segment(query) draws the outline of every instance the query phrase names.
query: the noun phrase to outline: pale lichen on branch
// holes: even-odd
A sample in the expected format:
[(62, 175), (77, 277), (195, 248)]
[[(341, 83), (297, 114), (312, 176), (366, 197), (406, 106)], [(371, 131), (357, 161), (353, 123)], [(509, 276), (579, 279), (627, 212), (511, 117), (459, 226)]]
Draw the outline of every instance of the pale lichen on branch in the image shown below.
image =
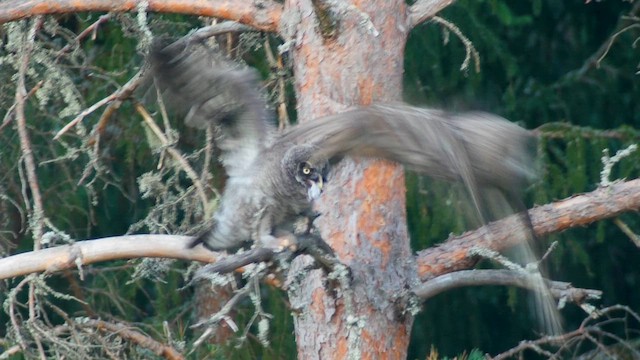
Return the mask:
[(464, 45), (466, 54), (462, 64), (461, 63), (460, 71), (465, 71), (469, 69), (469, 65), (473, 59), (474, 65), (475, 63), (474, 69), (476, 73), (480, 72), (480, 58), (479, 53), (469, 38), (466, 37), (458, 27), (454, 24), (438, 16), (434, 16), (431, 20), (436, 23), (439, 24), (447, 30), (453, 32), (460, 40)]
[(600, 174), (600, 186), (606, 187), (611, 185), (613, 183), (610, 179), (611, 172), (614, 165), (619, 162), (624, 158), (632, 154), (638, 148), (637, 144), (633, 144), (622, 150), (618, 150), (614, 156), (610, 157), (608, 149), (604, 149), (602, 158), (603, 168)]

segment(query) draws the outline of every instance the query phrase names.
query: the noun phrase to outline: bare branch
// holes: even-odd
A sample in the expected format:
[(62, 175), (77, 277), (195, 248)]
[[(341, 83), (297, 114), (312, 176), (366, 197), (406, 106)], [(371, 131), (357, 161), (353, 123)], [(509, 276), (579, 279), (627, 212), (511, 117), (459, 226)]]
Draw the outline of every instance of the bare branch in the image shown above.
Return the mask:
[(407, 12), (408, 12), (407, 17), (409, 27), (412, 28), (432, 18), (436, 14), (448, 6), (452, 4), (456, 0), (417, 0), (414, 4), (408, 7)]
[(600, 64), (610, 51), (611, 47), (618, 37), (625, 32), (635, 28), (639, 28), (640, 24), (632, 24), (621, 29), (612, 35), (609, 40), (605, 47), (602, 50), (602, 52), (600, 56), (596, 59), (595, 64), (596, 67), (599, 68)]
[[(14, 109), (15, 109), (16, 104), (14, 103), (7, 111), (4, 117), (2, 124), (0, 124), (0, 131), (9, 124), (12, 118)], [(44, 80), (40, 80), (27, 94), (24, 100), (26, 101), (28, 99), (33, 95), (41, 88), (44, 83)]]
[(206, 325), (207, 329), (194, 341), (193, 348), (197, 347), (208, 338), (215, 333), (215, 330), (219, 323), (224, 320), (235, 332), (238, 327), (229, 315), (232, 310), (234, 309), (238, 302), (246, 297), (254, 289), (253, 284), (255, 277), (252, 277), (244, 287), (235, 292), (235, 293), (220, 309), (220, 310), (208, 318), (200, 321), (197, 323), (191, 326), (192, 328), (201, 327)]
[(188, 236), (170, 235), (124, 235), (93, 240), (81, 241), (71, 245), (67, 245), (19, 254), (0, 259), (0, 279), (5, 279), (37, 272), (54, 272), (75, 267), (104, 261), (145, 257), (171, 258), (207, 262), (213, 262), (218, 257), (216, 253), (207, 250), (200, 246), (191, 249), (187, 248), (188, 243), (192, 238)]
[(265, 36), (265, 42), (264, 46), (266, 58), (271, 69), (276, 69), (272, 75), (277, 83), (274, 90), (277, 95), (278, 128), (281, 131), (291, 124), (288, 115), (286, 102), (285, 75), (284, 77), (285, 71), (281, 53), (276, 58), (271, 49), (269, 38)]
[[(45, 226), (45, 219), (44, 208), (36, 171), (36, 166), (31, 143), (27, 129), (25, 111), (25, 104), (27, 96), (26, 85), (26, 77), (29, 66), (31, 54), (33, 50), (37, 31), (41, 28), (44, 22), (43, 17), (37, 17), (26, 34), (21, 51), (20, 62), (16, 87), (15, 102), (15, 119), (20, 141), (20, 145), (29, 188), (31, 192), (32, 202), (29, 207), (30, 229), (33, 235), (33, 247), (36, 251), (40, 249)], [(32, 322), (36, 320), (36, 286), (34, 282), (29, 282), (28, 302), (29, 318), (28, 322)], [(46, 356), (39, 336), (34, 334), (33, 338), (40, 358), (45, 360)], [(25, 203), (29, 203), (29, 200), (25, 194)]]
[(615, 218), (613, 221), (616, 226), (626, 235), (627, 235), (632, 242), (638, 247), (640, 247), (640, 237), (638, 234), (634, 233), (628, 225), (619, 218)]
[[(111, 14), (106, 14), (99, 17), (99, 19), (92, 24), (86, 28), (79, 34), (76, 36), (74, 44), (79, 46), (80, 41), (85, 38), (91, 34), (93, 39), (95, 39), (97, 31), (100, 25), (110, 20), (112, 16)], [(73, 47), (72, 43), (69, 43), (59, 50), (56, 58), (58, 58), (64, 54), (70, 51)]]
[[(530, 279), (533, 275), (528, 275), (520, 272), (509, 270), (463, 270), (439, 276), (425, 282), (413, 290), (415, 294), (425, 300), (446, 291), (456, 288), (471, 286), (483, 286), (490, 285), (513, 286), (524, 288), (535, 291), (540, 290), (536, 287), (537, 282)], [(592, 300), (599, 299), (602, 293), (598, 290), (575, 288), (570, 283), (546, 280), (546, 282), (553, 297), (557, 299), (562, 299), (579, 304), (587, 300)]]
[(158, 138), (167, 151), (177, 162), (193, 183), (196, 188), (202, 203), (203, 209), (206, 209), (208, 205), (208, 199), (203, 185), (199, 177), (187, 160), (178, 150), (171, 146), (169, 139), (165, 135), (144, 107), (139, 103), (135, 105), (136, 111), (140, 114), (147, 125)]
[(0, 359), (6, 359), (13, 355), (14, 355), (22, 351), (22, 348), (18, 345), (14, 345), (14, 346), (7, 348), (4, 352), (0, 354)]
[(615, 40), (627, 26), (629, 16), (634, 18), (640, 9), (640, 2), (635, 2), (632, 7), (627, 16), (621, 16), (613, 31), (594, 53), (586, 60), (580, 68), (571, 71), (565, 74), (556, 86), (564, 84), (569, 80), (579, 79), (583, 78), (588, 71), (593, 68), (599, 68), (601, 63)]
[[(124, 85), (119, 89), (110, 95), (99, 101), (90, 107), (81, 112), (78, 116), (68, 123), (54, 136), (53, 140), (56, 140), (81, 121), (88, 115), (103, 106), (112, 102), (118, 102), (130, 97), (133, 92), (143, 83), (145, 68), (143, 67)], [(102, 116), (101, 123), (104, 121)], [(118, 104), (116, 108), (120, 105)]]
[[(541, 237), (553, 233), (563, 231), (570, 228), (582, 226), (601, 220), (614, 217), (624, 212), (640, 210), (640, 178), (631, 181), (615, 183), (609, 187), (601, 188), (589, 193), (578, 195), (553, 203), (542, 206), (537, 206), (529, 211), (535, 233)], [(419, 276), (424, 280), (430, 279), (443, 274), (471, 268), (475, 262), (471, 250), (475, 247), (481, 247), (499, 251), (524, 242), (525, 232), (519, 230), (522, 226), (518, 216), (514, 215), (504, 219), (488, 224), (489, 231), (478, 230), (451, 237), (439, 246), (430, 248), (419, 252), (417, 258)]]
[(21, 326), (20, 326), (23, 322), (18, 311), (16, 311), (16, 303), (15, 299), (16, 295), (26, 284), (31, 283), (29, 276), (19, 282), (7, 295), (9, 311), (9, 316), (18, 342), (22, 350), (23, 351), (27, 350), (28, 346), (24, 338), (20, 332)]
[(30, 60), (31, 53), (33, 49), (36, 33), (43, 24), (43, 18), (37, 18), (34, 22), (28, 33), (21, 51), (22, 51), (16, 87), (15, 104), (15, 115), (23, 159), (33, 203), (32, 211), (30, 215), (31, 221), (31, 230), (33, 234), (34, 242), (34, 250), (40, 249), (40, 243), (44, 230), (44, 209), (36, 172), (36, 167), (31, 144), (27, 130), (25, 112), (25, 103), (27, 96), (25, 80)]
[[(275, 32), (280, 21), (283, 6), (275, 1), (267, 0), (262, 0), (258, 2), (250, 1), (220, 0), (148, 0), (148, 10), (152, 12), (169, 13), (177, 13), (198, 16), (206, 16), (232, 20), (252, 27), (262, 31)], [(139, 0), (89, 0), (81, 1), (59, 0), (8, 0), (0, 2), (0, 24), (37, 15), (64, 14), (82, 12), (124, 12), (137, 11)]]

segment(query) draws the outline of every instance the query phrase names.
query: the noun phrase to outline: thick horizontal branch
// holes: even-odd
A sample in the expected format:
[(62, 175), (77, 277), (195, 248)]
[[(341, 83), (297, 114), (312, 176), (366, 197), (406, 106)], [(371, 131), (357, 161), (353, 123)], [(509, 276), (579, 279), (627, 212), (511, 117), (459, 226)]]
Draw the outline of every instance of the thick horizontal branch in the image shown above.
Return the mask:
[(122, 259), (128, 259), (144, 257), (167, 258), (190, 260), (205, 262), (214, 262), (218, 255), (199, 246), (192, 249), (187, 248), (188, 243), (192, 238), (188, 236), (170, 235), (126, 235), (93, 240), (81, 241), (72, 244), (19, 254), (0, 259), (0, 279), (5, 279), (37, 272), (54, 272), (99, 262)]
[[(616, 183), (608, 187), (598, 189), (592, 192), (574, 196), (557, 202), (533, 208), (529, 211), (535, 233), (540, 237), (571, 228), (586, 225), (601, 220), (617, 216), (621, 213), (640, 210), (640, 178), (631, 181)], [(522, 225), (517, 216), (512, 216), (489, 224), (479, 230), (467, 232), (461, 235), (452, 237), (440, 245), (419, 252), (417, 258), (419, 276), (424, 281), (443, 274), (471, 268), (476, 262), (471, 250), (478, 247), (487, 248), (498, 251), (523, 243), (526, 232), (522, 231)]]
[[(514, 286), (536, 291), (538, 282), (530, 279), (531, 275), (526, 274), (511, 270), (463, 270), (439, 276), (425, 282), (412, 290), (416, 295), (425, 300), (446, 291), (453, 289), (462, 287), (495, 285), (504, 286)], [(548, 289), (553, 297), (557, 299), (564, 298), (568, 301), (580, 304), (587, 300), (599, 299), (603, 293), (598, 290), (575, 288), (570, 283), (555, 281), (547, 281)]]
[[(200, 246), (193, 249), (186, 248), (190, 237), (174, 235), (129, 235), (93, 240), (81, 241), (74, 244), (19, 254), (0, 259), (0, 280), (36, 272), (53, 272), (103, 261), (144, 257), (173, 258), (211, 263), (217, 259), (217, 254), (209, 251)], [(633, 211), (640, 209), (640, 178), (632, 181), (616, 183), (606, 188), (601, 188), (589, 193), (578, 195), (550, 204), (533, 208), (530, 212), (535, 232), (541, 236), (579, 226), (583, 226), (596, 221), (616, 216), (624, 212)], [(442, 244), (419, 252), (417, 258), (419, 276), (425, 281), (444, 274), (471, 268), (475, 262), (472, 249), (482, 247), (494, 250), (501, 250), (522, 243), (524, 234), (521, 230), (522, 223), (513, 216), (490, 224), (485, 227), (451, 238)]]
[(456, 0), (417, 0), (414, 4), (408, 7), (407, 12), (407, 18), (410, 29), (432, 18), (439, 12), (448, 6), (452, 4)]
[[(164, 13), (177, 13), (198, 16), (204, 16), (220, 18), (234, 21), (251, 26), (262, 31), (275, 32), (279, 24), (283, 6), (271, 0), (249, 1), (221, 0), (148, 0), (148, 7), (146, 11)], [(127, 12), (136, 11), (141, 1), (135, 0), (85, 0), (81, 1), (67, 0), (5, 0), (0, 3), (0, 24), (38, 15), (63, 14), (81, 12)]]

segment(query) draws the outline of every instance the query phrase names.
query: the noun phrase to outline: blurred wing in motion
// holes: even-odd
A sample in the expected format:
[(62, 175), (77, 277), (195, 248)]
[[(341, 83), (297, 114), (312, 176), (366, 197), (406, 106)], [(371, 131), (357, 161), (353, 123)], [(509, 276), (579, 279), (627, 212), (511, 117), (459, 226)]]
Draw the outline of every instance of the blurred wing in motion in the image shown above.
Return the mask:
[[(298, 125), (285, 134), (281, 140), (297, 143), (311, 143), (318, 147), (315, 162), (326, 160), (333, 163), (345, 156), (362, 156), (386, 159), (400, 163), (412, 170), (436, 178), (462, 182), (466, 185), (481, 216), (486, 217), (486, 211), (480, 187), (497, 188), (507, 196), (521, 200), (521, 192), (535, 177), (534, 157), (535, 139), (528, 131), (498, 116), (477, 112), (455, 114), (433, 109), (425, 109), (402, 104), (386, 104), (359, 108)], [(524, 210), (521, 204), (517, 210)]]
[[(385, 104), (359, 108), (298, 125), (283, 135), (282, 140), (294, 143), (311, 143), (317, 147), (313, 164), (321, 161), (336, 162), (344, 156), (362, 156), (386, 159), (400, 163), (411, 170), (436, 178), (463, 183), (468, 191), (482, 223), (498, 219), (514, 212), (520, 213), (524, 228), (522, 238), (529, 238), (531, 243), (525, 243), (517, 249), (519, 259), (524, 265), (537, 261), (533, 249), (536, 241), (531, 222), (523, 198), (524, 190), (536, 177), (535, 156), (535, 137), (528, 131), (498, 116), (481, 112), (453, 113), (432, 109), (425, 109), (402, 104)], [(536, 288), (541, 289), (536, 295), (535, 312), (547, 333), (560, 334), (560, 317), (553, 299), (541, 277), (532, 277)]]
[(156, 46), (151, 52), (149, 58), (152, 74), (164, 100), (171, 106), (186, 113), (185, 123), (189, 126), (204, 129), (212, 125), (217, 129), (216, 145), (222, 151), (221, 161), (230, 177), (242, 173), (271, 142), (276, 130), (265, 102), (258, 91), (258, 77), (255, 70), (240, 66), (224, 59), (221, 55), (201, 45), (178, 41), (165, 47)]

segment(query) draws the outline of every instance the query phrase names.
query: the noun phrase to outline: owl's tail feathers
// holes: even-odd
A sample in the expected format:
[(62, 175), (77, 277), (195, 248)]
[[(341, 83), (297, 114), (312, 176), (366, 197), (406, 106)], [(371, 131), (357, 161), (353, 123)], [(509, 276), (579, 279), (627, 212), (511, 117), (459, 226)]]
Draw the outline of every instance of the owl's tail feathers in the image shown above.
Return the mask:
[(201, 244), (207, 248), (206, 242), (205, 240), (208, 236), (208, 231), (203, 233), (192, 238), (189, 242), (187, 246), (187, 248), (191, 249)]
[(247, 242), (240, 242), (232, 240), (222, 239), (215, 236), (213, 227), (193, 237), (193, 239), (188, 243), (187, 248), (191, 249), (201, 244), (207, 249), (211, 251), (224, 251), (233, 252), (243, 247), (249, 243)]

